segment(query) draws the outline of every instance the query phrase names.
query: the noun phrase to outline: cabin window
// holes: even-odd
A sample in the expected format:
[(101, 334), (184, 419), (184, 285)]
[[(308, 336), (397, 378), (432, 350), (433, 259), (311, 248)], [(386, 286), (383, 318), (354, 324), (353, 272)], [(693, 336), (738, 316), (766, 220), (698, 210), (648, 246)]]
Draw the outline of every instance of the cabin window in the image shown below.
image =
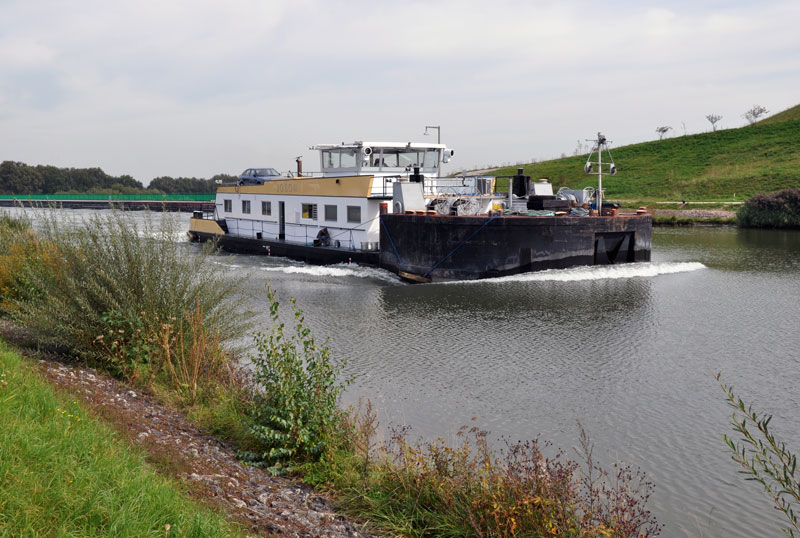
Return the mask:
[(228, 213), (232, 212), (232, 200), (228, 199), (224, 199), (224, 212)]
[(337, 213), (337, 205), (324, 205), (324, 221), (332, 221), (334, 222), (338, 220)]
[(358, 151), (354, 148), (348, 149), (325, 150), (321, 152), (322, 158), (322, 166), (324, 169), (347, 168), (352, 169), (357, 167), (357, 161)]
[(361, 223), (361, 206), (347, 206), (347, 223)]
[(267, 216), (271, 215), (271, 202), (269, 201), (262, 201), (261, 203), (261, 207), (262, 215), (267, 215)]
[(341, 152), (341, 157), (340, 168), (356, 168), (356, 149), (342, 149)]
[(423, 166), (425, 168), (436, 168), (438, 164), (439, 158), (439, 150), (435, 149), (429, 149), (425, 150)]
[(317, 204), (302, 204), (302, 218), (308, 219), (317, 220)]
[(246, 214), (250, 214), (251, 210), (251, 202), (248, 200), (243, 200), (242, 203), (242, 213)]
[(339, 152), (329, 150), (325, 150), (321, 152), (323, 164), (323, 168), (339, 168)]

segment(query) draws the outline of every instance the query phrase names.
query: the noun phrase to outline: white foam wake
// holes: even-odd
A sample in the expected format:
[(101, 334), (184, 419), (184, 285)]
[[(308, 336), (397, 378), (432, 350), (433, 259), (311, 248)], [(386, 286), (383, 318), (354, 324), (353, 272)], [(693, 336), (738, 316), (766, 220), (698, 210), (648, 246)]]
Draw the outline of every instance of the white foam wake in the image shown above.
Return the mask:
[(578, 281), (633, 278), (642, 277), (647, 278), (661, 275), (701, 270), (707, 267), (700, 262), (664, 262), (660, 263), (637, 263), (618, 265), (594, 266), (586, 266), (564, 269), (555, 269), (476, 281), (466, 281), (471, 283), (488, 282), (527, 282), (550, 281), (567, 282)]
[(353, 264), (338, 264), (336, 265), (325, 265), (321, 266), (313, 265), (266, 265), (261, 267), (261, 270), (269, 272), (279, 272), (287, 274), (298, 274), (321, 277), (343, 277), (374, 278), (394, 283), (398, 283), (401, 281), (395, 275), (384, 270), (358, 266)]

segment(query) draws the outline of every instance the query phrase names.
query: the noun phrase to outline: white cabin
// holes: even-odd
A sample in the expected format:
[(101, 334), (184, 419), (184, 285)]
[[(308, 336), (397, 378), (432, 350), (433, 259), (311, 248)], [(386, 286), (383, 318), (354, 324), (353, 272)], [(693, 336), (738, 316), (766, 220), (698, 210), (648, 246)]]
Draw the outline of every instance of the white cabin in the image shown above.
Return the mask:
[[(310, 148), (320, 152), (320, 172), (309, 175), (268, 178), (262, 185), (223, 185), (217, 191), (215, 212), (216, 220), (224, 219), (228, 234), (243, 238), (313, 245), (324, 227), (330, 237), (330, 246), (355, 250), (378, 250), (380, 214), (411, 209), (426, 209), (424, 198), (447, 195), (491, 195), (491, 183), (481, 183), (475, 178), (440, 178), (441, 165), (451, 159), (454, 152), (443, 144), (358, 141), (352, 143), (315, 145)], [(424, 181), (416, 182), (415, 172), (424, 177)]]

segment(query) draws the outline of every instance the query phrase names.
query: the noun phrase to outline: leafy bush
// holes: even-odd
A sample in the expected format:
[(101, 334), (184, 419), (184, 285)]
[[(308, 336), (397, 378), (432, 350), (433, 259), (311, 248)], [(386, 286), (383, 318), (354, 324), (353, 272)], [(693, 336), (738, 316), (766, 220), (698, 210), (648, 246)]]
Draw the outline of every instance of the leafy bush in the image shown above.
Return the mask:
[(800, 188), (786, 189), (770, 194), (758, 194), (747, 200), (737, 212), (737, 220), (739, 225), (745, 227), (788, 228), (800, 228)]
[(344, 363), (334, 361), (327, 346), (318, 344), (305, 324), (303, 314), (292, 297), (293, 329), (288, 331), (278, 316), (279, 305), (274, 291), (268, 285), (267, 294), (273, 326), (269, 331), (255, 334), (257, 354), (250, 357), (254, 370), (256, 392), (249, 420), (249, 429), (260, 444), (258, 452), (243, 453), (245, 458), (278, 474), (289, 472), (296, 465), (319, 460), (331, 446), (335, 428), (341, 423), (341, 413), (338, 407), (338, 400), (348, 381), (338, 381)]
[[(165, 214), (157, 227), (148, 216), (142, 226), (121, 212), (116, 211), (109, 215), (96, 215), (84, 222), (73, 222), (53, 212), (43, 219), (38, 234), (39, 240), (53, 245), (57, 252), (57, 271), (43, 263), (27, 264), (21, 273), (33, 296), (14, 299), (15, 319), (35, 332), (40, 342), (76, 354), (128, 379), (142, 379), (167, 370), (166, 362), (175, 357), (218, 352), (220, 343), (239, 336), (248, 328), (235, 302), (237, 285), (216, 272), (209, 259), (210, 250), (193, 256), (174, 238), (180, 236), (174, 217)], [(215, 336), (204, 344), (213, 343), (217, 349), (190, 350), (197, 342), (199, 325), (213, 327)], [(202, 321), (188, 322), (196, 311), (202, 312)], [(164, 332), (170, 333), (167, 341), (173, 354), (166, 355)]]

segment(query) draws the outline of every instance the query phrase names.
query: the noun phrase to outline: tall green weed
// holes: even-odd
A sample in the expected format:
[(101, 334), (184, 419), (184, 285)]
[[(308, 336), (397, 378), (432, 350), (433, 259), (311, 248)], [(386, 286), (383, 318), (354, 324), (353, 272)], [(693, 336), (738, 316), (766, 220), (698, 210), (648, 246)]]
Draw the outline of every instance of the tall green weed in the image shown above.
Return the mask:
[(291, 304), (293, 315), (293, 327), (287, 328), (278, 315), (279, 305), (274, 291), (267, 286), (267, 297), (270, 304), (271, 328), (255, 335), (257, 353), (250, 357), (254, 370), (255, 387), (254, 402), (248, 422), (250, 431), (260, 444), (258, 451), (244, 454), (247, 459), (270, 470), (273, 474), (285, 474), (298, 465), (319, 460), (331, 446), (336, 428), (341, 422), (338, 400), (348, 381), (340, 381), (343, 363), (334, 360), (327, 346), (317, 344), (293, 298)]

